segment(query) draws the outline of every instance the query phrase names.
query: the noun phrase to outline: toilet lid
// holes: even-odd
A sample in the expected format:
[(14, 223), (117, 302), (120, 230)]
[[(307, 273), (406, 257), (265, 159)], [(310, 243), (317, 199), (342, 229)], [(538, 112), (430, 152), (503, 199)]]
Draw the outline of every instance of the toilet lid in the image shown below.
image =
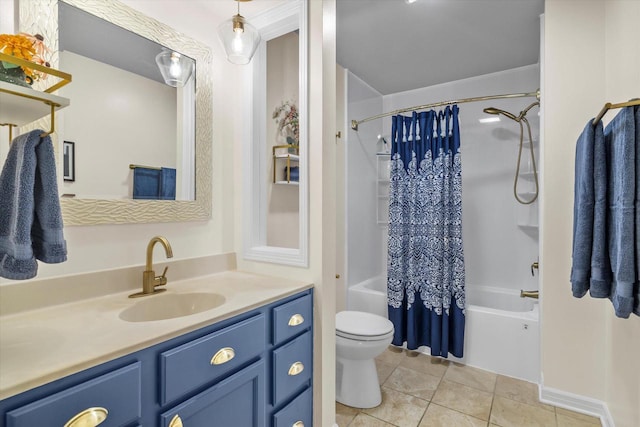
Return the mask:
[(394, 327), (391, 321), (383, 317), (370, 313), (355, 311), (343, 311), (336, 314), (336, 334), (349, 338), (358, 337), (380, 337), (393, 333)]

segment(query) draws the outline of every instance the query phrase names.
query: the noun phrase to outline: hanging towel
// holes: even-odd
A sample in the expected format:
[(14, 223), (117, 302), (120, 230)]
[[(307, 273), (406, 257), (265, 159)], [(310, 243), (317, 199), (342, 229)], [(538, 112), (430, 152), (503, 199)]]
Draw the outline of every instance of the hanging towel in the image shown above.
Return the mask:
[(160, 192), (161, 170), (141, 167), (136, 167), (134, 170), (133, 195), (133, 199), (158, 199)]
[(634, 289), (637, 285), (635, 226), (636, 214), (635, 210), (636, 186), (636, 139), (635, 112), (633, 107), (626, 107), (621, 110), (606, 127), (604, 132), (609, 161), (607, 199), (609, 209), (607, 217), (608, 243), (611, 268), (613, 273), (610, 297), (613, 303), (616, 316), (627, 319), (634, 309)]
[(636, 172), (635, 216), (635, 235), (636, 275), (634, 305), (633, 313), (638, 316), (640, 316), (640, 185), (638, 184), (640, 181), (640, 106), (635, 106), (635, 134)]
[(588, 289), (591, 275), (591, 265), (594, 224), (594, 151), (595, 141), (597, 137), (601, 139), (603, 135), (602, 126), (600, 122), (594, 127), (590, 121), (585, 127), (577, 142), (576, 147), (574, 194), (573, 247), (571, 276), (572, 290), (573, 295), (579, 298), (585, 295)]
[(21, 280), (33, 278), (37, 273), (37, 260), (48, 263), (59, 263), (67, 260), (66, 244), (63, 234), (63, 224), (58, 195), (54, 150), (49, 135), (41, 138), (42, 130), (35, 130), (15, 138), (12, 143), (0, 177), (0, 254), (0, 276), (10, 279)]
[(176, 169), (162, 167), (161, 172), (159, 199), (164, 200), (175, 200), (176, 192)]
[(606, 147), (602, 122), (600, 120), (596, 125), (595, 131), (593, 164), (594, 188), (593, 242), (591, 256), (591, 274), (589, 290), (591, 296), (595, 298), (609, 298), (611, 291), (611, 282), (612, 274), (607, 241), (607, 205), (607, 174), (608, 168)]

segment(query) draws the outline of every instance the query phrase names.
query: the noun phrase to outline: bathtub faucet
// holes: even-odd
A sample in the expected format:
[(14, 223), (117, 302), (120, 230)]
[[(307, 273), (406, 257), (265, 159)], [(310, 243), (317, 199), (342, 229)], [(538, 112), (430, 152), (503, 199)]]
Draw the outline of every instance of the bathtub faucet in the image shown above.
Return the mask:
[(537, 290), (529, 291), (521, 290), (520, 295), (521, 298), (529, 297), (530, 298), (538, 299), (539, 297), (539, 291)]

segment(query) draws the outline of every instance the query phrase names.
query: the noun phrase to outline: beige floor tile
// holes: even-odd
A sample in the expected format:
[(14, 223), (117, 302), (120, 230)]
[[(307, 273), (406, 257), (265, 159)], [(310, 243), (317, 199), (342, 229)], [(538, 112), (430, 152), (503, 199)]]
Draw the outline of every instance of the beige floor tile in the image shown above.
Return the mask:
[(581, 421), (585, 423), (592, 425), (600, 426), (601, 422), (599, 418), (579, 413), (571, 411), (566, 409), (560, 408), (556, 408), (556, 414), (560, 416), (566, 417), (570, 417)]
[(439, 377), (434, 376), (413, 370), (402, 366), (398, 366), (384, 383), (385, 387), (426, 400), (431, 400), (434, 393), (437, 388), (440, 381)]
[(511, 400), (497, 395), (494, 400), (490, 422), (503, 427), (552, 427), (556, 426), (555, 413), (547, 410)]
[(556, 411), (553, 406), (540, 403), (538, 397), (538, 385), (533, 383), (509, 377), (498, 375), (495, 388), (495, 394), (516, 401), (543, 408), (550, 411)]
[(400, 427), (416, 427), (420, 421), (428, 405), (428, 401), (424, 400), (384, 387), (383, 386), (382, 391), (383, 402), (378, 407), (369, 409), (363, 409), (362, 412), (384, 421)]
[(565, 415), (560, 414), (556, 414), (557, 426), (560, 427), (592, 427), (601, 425), (599, 420), (596, 418), (597, 424), (587, 420), (584, 420)]
[(443, 379), (438, 387), (432, 399), (433, 403), (461, 412), (486, 421), (489, 417), (493, 398), (493, 394), (453, 382), (447, 381)]
[(476, 368), (456, 363), (451, 363), (444, 376), (444, 379), (485, 391), (493, 393), (494, 392), (497, 374)]
[(406, 358), (404, 352), (395, 352), (387, 348), (383, 353), (376, 357), (376, 361), (380, 361), (394, 366), (398, 366), (403, 359)]
[(420, 427), (487, 427), (487, 422), (453, 410), (431, 403), (428, 408), (419, 426)]
[(379, 383), (382, 384), (384, 383), (394, 370), (396, 366), (392, 364), (378, 360), (375, 360), (376, 368), (378, 376)]
[(437, 357), (433, 357), (423, 354), (421, 354), (415, 357), (406, 357), (401, 360), (400, 365), (424, 373), (442, 378), (446, 371), (450, 363), (448, 360)]
[(355, 418), (348, 427), (394, 427), (393, 425), (385, 422), (363, 413), (359, 413)]
[(336, 402), (336, 422), (338, 425), (338, 427), (347, 427), (356, 416), (359, 412), (359, 410)]

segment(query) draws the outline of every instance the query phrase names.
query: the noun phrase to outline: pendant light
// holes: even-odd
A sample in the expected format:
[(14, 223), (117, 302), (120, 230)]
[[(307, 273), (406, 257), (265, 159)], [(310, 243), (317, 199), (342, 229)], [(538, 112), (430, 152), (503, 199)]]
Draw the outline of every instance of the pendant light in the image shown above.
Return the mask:
[(238, 2), (238, 13), (228, 20), (222, 23), (218, 28), (218, 34), (226, 53), (228, 60), (232, 63), (241, 65), (248, 64), (253, 56), (261, 40), (259, 32), (254, 26), (247, 22), (245, 18), (240, 15), (240, 1), (252, 1), (250, 0), (234, 0)]
[(190, 58), (179, 53), (164, 48), (156, 57), (155, 59), (161, 73), (166, 84), (173, 87), (183, 87), (190, 77), (193, 72), (194, 66), (194, 61)]

